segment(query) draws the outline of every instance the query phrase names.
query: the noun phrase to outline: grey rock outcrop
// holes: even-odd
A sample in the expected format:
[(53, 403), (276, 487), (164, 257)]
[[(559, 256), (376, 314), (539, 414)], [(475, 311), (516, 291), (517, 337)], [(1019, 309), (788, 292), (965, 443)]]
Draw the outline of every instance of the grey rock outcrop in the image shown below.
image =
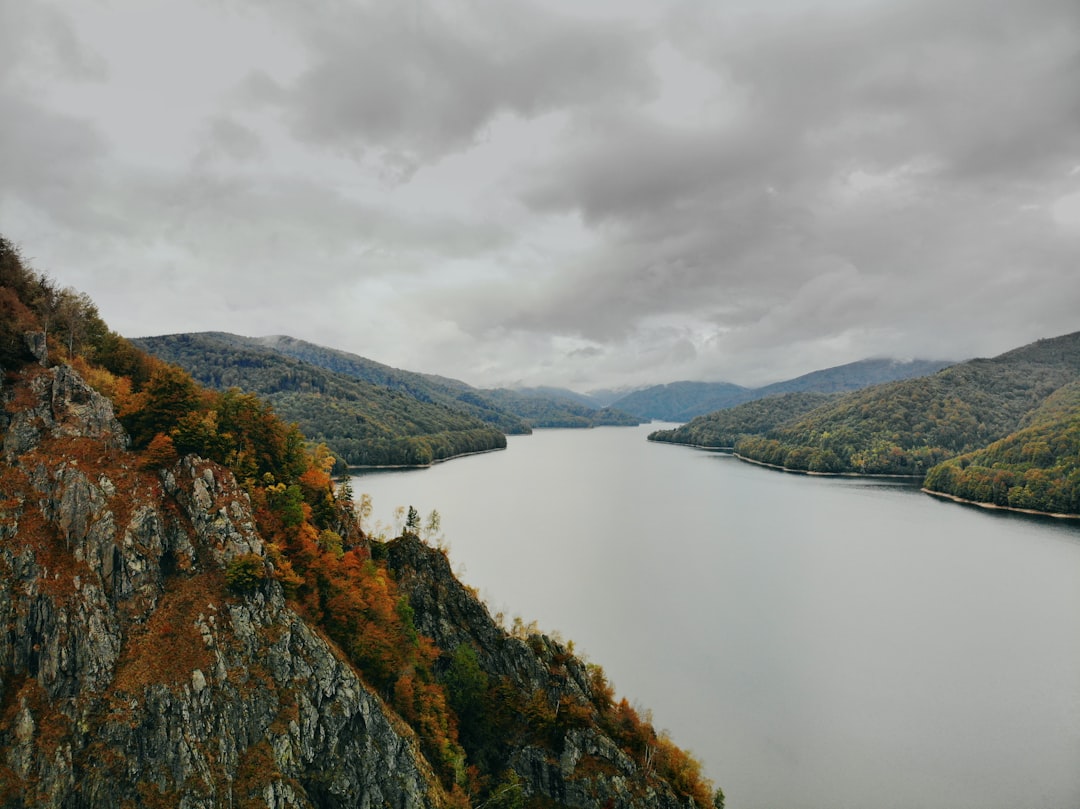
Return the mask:
[(412, 732), (372, 693), (349, 665), (289, 607), (274, 580), (240, 596), (224, 586), (223, 568), (238, 555), (265, 554), (246, 496), (227, 470), (189, 456), (161, 475), (138, 470), (110, 406), (67, 367), (34, 373), (12, 394), (21, 403), (7, 427), (0, 476), (0, 628), (0, 806), (5, 807), (287, 807), (432, 807), (442, 803), (441, 792)]
[(39, 331), (33, 331), (24, 333), (24, 338), (27, 351), (31, 354), (38, 364), (44, 367), (48, 365), (48, 346), (45, 332)]
[[(3, 442), (3, 457), (6, 462), (12, 463), (22, 454), (34, 448), (45, 438), (85, 438), (100, 442), (105, 449), (125, 449), (128, 445), (128, 437), (114, 415), (111, 403), (87, 385), (70, 366), (63, 365), (33, 375), (28, 383), (30, 402), (27, 406), (18, 407), (7, 426)], [(14, 391), (5, 391), (5, 398), (9, 404)]]

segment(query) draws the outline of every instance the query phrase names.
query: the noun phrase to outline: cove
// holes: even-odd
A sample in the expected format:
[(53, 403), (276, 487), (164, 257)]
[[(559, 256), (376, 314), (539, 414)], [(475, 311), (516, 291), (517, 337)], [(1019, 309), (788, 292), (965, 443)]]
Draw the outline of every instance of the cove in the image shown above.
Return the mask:
[(695, 754), (726, 795), (729, 809), (803, 808), (1066, 809), (1080, 805), (1080, 531), (1075, 524), (966, 507), (923, 495), (916, 485), (892, 481), (791, 475), (746, 464), (730, 456), (644, 440), (653, 426), (539, 431), (531, 436), (511, 436), (507, 451), (459, 459), (427, 469), (363, 474), (351, 479), (355, 494), (371, 493), (376, 519), (391, 523), (394, 507), (413, 505), (423, 514), (438, 508), (454, 566), (465, 583), (478, 588), (492, 611), (515, 615), (574, 641), (577, 651), (603, 666), (618, 693), (652, 710), (654, 723)]

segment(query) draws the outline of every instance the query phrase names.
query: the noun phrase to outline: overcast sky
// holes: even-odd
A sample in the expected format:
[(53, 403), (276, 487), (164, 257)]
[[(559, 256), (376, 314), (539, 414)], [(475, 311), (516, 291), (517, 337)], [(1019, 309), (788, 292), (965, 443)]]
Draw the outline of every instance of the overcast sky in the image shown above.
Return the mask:
[(409, 369), (455, 376), (473, 384), (561, 384), (581, 390), (688, 379), (763, 383), (870, 356), (953, 358), (991, 355), (1037, 338), (1080, 330), (1080, 4), (1074, 0), (722, 0), (697, 2), (414, 0), (302, 2), (298, 0), (0, 0), (0, 232), (60, 283), (92, 294), (109, 325), (128, 336), (207, 330), (295, 336)]

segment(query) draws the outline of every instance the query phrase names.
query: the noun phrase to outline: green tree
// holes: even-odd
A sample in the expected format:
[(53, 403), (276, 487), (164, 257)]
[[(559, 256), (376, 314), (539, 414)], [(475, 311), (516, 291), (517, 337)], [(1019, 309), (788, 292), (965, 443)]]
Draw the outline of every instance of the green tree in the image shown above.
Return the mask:
[(404, 529), (404, 533), (413, 536), (418, 536), (420, 529), (420, 516), (418, 511), (411, 505), (409, 505)]

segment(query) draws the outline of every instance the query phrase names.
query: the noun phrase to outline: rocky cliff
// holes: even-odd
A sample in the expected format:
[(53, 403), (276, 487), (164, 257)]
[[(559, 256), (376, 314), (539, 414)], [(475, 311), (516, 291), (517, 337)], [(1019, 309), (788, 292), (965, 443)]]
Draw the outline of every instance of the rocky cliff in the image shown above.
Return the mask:
[(3, 394), (12, 417), (4, 438), (0, 519), (0, 663), (0, 805), (76, 807), (369, 806), (419, 807), (440, 805), (440, 791), (411, 733), (344, 661), (287, 606), (280, 587), (272, 579), (243, 597), (227, 590), (222, 570), (241, 554), (265, 555), (243, 492), (224, 469), (189, 456), (161, 475), (139, 470), (108, 402), (87, 387), (68, 367), (35, 372)]
[(487, 729), (498, 734), (503, 760), (521, 780), (525, 794), (576, 807), (694, 807), (692, 799), (678, 796), (667, 781), (653, 777), (651, 762), (639, 762), (605, 730), (603, 717), (612, 716), (611, 693), (598, 668), (589, 669), (561, 643), (539, 633), (516, 638), (502, 630), (474, 594), (454, 577), (444, 554), (407, 535), (388, 544), (389, 563), (415, 612), (417, 628), (457, 661), (457, 650), (468, 649), (497, 699), (524, 706), (515, 713), (529, 717), (529, 722), (507, 727), (491, 721)]
[[(163, 469), (145, 469), (109, 405), (70, 368), (29, 365), (4, 383), (0, 477), (0, 807), (413, 807), (442, 806), (462, 798), (450, 797), (423, 756), (417, 735), (364, 680), (336, 646), (299, 616), (272, 575), (258, 576), (256, 587), (229, 588), (225, 573), (238, 558), (273, 571), (246, 492), (225, 468), (190, 455)], [(438, 667), (450, 688), (470, 754), (509, 772), (505, 788), (490, 793), (489, 806), (542, 805), (637, 807), (693, 806), (693, 800), (660, 777), (648, 750), (639, 756), (604, 727), (616, 718), (605, 683), (558, 644), (542, 636), (512, 638), (495, 624), (482, 604), (455, 580), (443, 555), (408, 536), (379, 549), (409, 600), (417, 629), (443, 650)], [(504, 714), (480, 709), (501, 695)], [(465, 674), (472, 675), (477, 694), (461, 687)]]

